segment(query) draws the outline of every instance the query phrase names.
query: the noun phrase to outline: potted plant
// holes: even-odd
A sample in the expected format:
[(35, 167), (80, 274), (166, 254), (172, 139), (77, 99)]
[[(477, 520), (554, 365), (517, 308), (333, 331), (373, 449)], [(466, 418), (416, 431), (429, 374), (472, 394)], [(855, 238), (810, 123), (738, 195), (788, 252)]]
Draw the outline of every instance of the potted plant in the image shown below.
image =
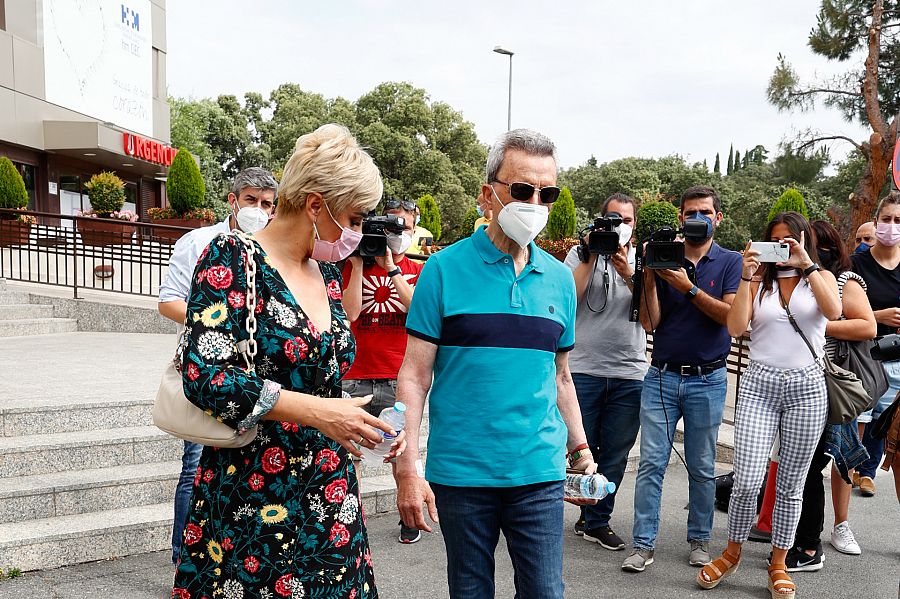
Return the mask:
[[(169, 206), (165, 208), (152, 208), (147, 211), (154, 224), (171, 225), (192, 228), (197, 228), (215, 223), (215, 215), (211, 209), (203, 207), (205, 192), (205, 185), (198, 166), (189, 152), (182, 148), (177, 153), (171, 165), (166, 183), (166, 190)], [(160, 240), (173, 242), (183, 235), (184, 231), (168, 230), (159, 230), (155, 234)]]
[(85, 186), (92, 208), (86, 211), (77, 211), (76, 216), (86, 217), (85, 221), (79, 218), (76, 223), (84, 245), (101, 246), (131, 243), (134, 226), (109, 221), (124, 221), (130, 223), (138, 221), (137, 214), (132, 211), (122, 209), (125, 200), (124, 183), (114, 172), (102, 172), (93, 176)]
[(540, 237), (534, 240), (536, 245), (559, 260), (564, 261), (570, 249), (579, 243), (577, 239), (571, 237), (567, 237), (560, 239), (552, 240), (547, 237)]
[[(5, 156), (0, 158), (0, 208), (24, 211), (28, 203), (28, 197), (23, 178), (10, 160)], [(30, 215), (5, 213), (0, 213), (0, 247), (15, 245), (28, 245), (31, 225), (36, 223), (36, 219)]]
[(549, 214), (545, 239), (536, 240), (537, 245), (559, 260), (564, 261), (571, 247), (579, 242), (574, 238), (576, 231), (576, 212), (573, 198), (568, 188), (563, 186), (560, 196), (553, 204)]

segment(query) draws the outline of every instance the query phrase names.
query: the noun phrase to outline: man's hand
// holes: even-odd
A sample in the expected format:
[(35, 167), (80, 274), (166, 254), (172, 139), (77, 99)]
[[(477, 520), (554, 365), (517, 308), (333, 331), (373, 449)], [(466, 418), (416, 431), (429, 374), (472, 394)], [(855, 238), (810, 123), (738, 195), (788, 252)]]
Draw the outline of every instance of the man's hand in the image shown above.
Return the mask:
[(694, 284), (688, 276), (684, 268), (679, 268), (678, 270), (660, 269), (655, 271), (659, 276), (671, 286), (682, 293), (686, 293), (692, 289)]
[(612, 263), (617, 273), (626, 281), (631, 281), (631, 278), (634, 272), (628, 262), (628, 249), (624, 246), (619, 246), (618, 251), (611, 256)]
[(396, 475), (397, 489), (397, 504), (403, 523), (408, 527), (430, 532), (433, 530), (426, 522), (421, 504), (425, 503), (431, 520), (436, 523), (439, 521), (435, 502), (435, 496), (427, 481), (416, 474)]
[[(597, 472), (597, 466), (590, 451), (582, 449), (582, 453), (577, 461), (570, 465), (570, 469), (580, 471), (586, 475), (590, 475)], [(598, 500), (585, 498), (573, 498), (565, 497), (564, 500), (575, 505), (593, 505), (598, 503)]]
[(374, 258), (377, 265), (383, 269), (388, 272), (395, 269), (396, 266), (393, 260), (392, 256), (392, 252), (388, 249), (384, 256), (377, 256)]

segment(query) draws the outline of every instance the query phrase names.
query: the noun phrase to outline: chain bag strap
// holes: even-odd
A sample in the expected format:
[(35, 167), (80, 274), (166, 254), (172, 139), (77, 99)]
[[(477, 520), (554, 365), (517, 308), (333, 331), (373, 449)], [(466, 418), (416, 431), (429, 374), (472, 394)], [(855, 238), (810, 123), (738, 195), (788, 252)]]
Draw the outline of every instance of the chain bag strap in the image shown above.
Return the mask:
[(827, 424), (845, 424), (851, 422), (860, 414), (868, 409), (872, 401), (857, 375), (834, 364), (826, 353), (820, 358), (797, 323), (788, 305), (783, 296), (779, 285), (779, 299), (791, 325), (803, 340), (818, 365), (822, 367), (826, 385), (829, 404), (829, 409), (827, 419)]
[[(174, 436), (191, 442), (223, 448), (240, 448), (250, 443), (256, 438), (257, 426), (240, 434), (234, 429), (192, 403), (184, 396), (181, 369), (183, 353), (188, 344), (188, 330), (186, 326), (179, 341), (175, 357), (164, 372), (152, 411), (153, 422), (160, 429)], [(257, 300), (257, 267), (255, 259), (256, 251), (253, 241), (242, 232), (235, 230), (231, 232), (244, 249), (244, 263), (247, 286), (246, 305), (248, 313), (244, 323), (249, 339), (235, 343), (243, 359), (247, 372), (254, 372), (257, 349), (256, 335), (257, 327), (255, 312)]]

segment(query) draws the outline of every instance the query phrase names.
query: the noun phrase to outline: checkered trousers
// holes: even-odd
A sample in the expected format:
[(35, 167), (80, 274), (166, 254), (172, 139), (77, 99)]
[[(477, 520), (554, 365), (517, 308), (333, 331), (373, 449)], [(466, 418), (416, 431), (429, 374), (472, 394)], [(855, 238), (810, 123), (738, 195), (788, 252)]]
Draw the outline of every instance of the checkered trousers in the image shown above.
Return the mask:
[(803, 490), (808, 469), (825, 425), (828, 408), (826, 385), (821, 367), (815, 363), (799, 369), (778, 369), (752, 361), (742, 377), (735, 418), (734, 483), (728, 513), (728, 533), (730, 541), (745, 542), (756, 515), (757, 498), (763, 480), (776, 431), (780, 431), (780, 457), (776, 480), (776, 499), (772, 523), (772, 540), (775, 547), (787, 549), (792, 547), (801, 511)]

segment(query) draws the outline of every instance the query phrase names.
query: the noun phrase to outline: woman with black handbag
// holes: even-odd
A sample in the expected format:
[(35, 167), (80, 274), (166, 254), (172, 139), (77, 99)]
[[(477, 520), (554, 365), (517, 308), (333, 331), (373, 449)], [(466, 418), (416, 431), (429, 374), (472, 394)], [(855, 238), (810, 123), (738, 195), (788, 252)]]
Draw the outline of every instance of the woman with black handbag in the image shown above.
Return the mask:
[[(849, 525), (849, 506), (851, 486), (848, 472), (860, 464), (868, 455), (862, 447), (855, 422), (844, 424), (827, 424), (816, 449), (805, 482), (801, 515), (796, 531), (795, 546), (787, 553), (786, 564), (788, 572), (820, 570), (825, 564), (820, 537), (824, 524), (825, 496), (822, 475), (823, 468), (833, 459), (831, 474), (832, 499), (835, 517), (831, 537), (831, 545), (837, 550), (848, 555), (859, 555), (861, 551)], [(810, 224), (816, 235), (819, 264), (837, 278), (843, 313), (841, 319), (827, 322), (825, 332), (826, 336), (825, 351), (834, 360), (839, 342), (861, 342), (873, 339), (876, 329), (876, 321), (866, 295), (865, 283), (860, 276), (850, 270), (850, 260), (844, 244), (835, 228), (827, 221), (817, 220)]]

